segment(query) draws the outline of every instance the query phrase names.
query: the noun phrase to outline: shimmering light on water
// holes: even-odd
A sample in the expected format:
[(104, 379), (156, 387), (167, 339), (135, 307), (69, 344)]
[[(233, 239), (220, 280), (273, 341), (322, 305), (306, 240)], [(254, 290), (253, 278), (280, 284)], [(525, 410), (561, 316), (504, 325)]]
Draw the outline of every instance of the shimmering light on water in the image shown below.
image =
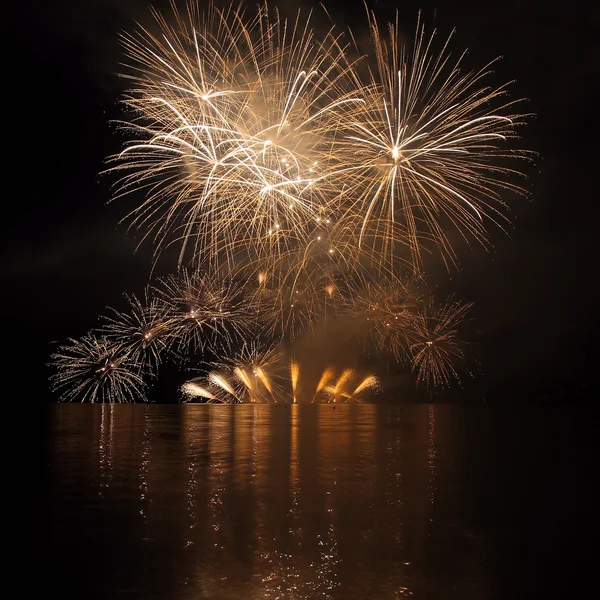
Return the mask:
[[(51, 529), (48, 544), (54, 579), (65, 597), (97, 598), (242, 599), (314, 599), (375, 600), (408, 597), (418, 599), (500, 599), (503, 582), (498, 583), (498, 567), (509, 542), (503, 538), (492, 539), (481, 515), (507, 504), (506, 471), (476, 468), (481, 456), (467, 459), (467, 443), (472, 427), (462, 407), (438, 406), (311, 405), (263, 406), (60, 405), (51, 407), (48, 490)], [(480, 449), (492, 443), (485, 428), (491, 420), (481, 414), (476, 418)], [(478, 506), (486, 489), (495, 489), (497, 507)], [(511, 460), (509, 439), (505, 456)]]

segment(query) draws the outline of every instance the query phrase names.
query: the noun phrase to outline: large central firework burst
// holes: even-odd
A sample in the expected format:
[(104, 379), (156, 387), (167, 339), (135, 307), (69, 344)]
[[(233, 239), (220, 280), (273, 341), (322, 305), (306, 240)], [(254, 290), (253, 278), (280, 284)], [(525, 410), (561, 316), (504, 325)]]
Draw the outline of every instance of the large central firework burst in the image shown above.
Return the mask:
[[(130, 362), (155, 374), (164, 354), (186, 357), (200, 351), (219, 358), (202, 385), (196, 380), (187, 383), (186, 394), (212, 401), (275, 400), (279, 388), (268, 357), (293, 354), (290, 344), (319, 324), (338, 322), (355, 345), (393, 358), (417, 372), (417, 381), (445, 385), (458, 376), (455, 363), (464, 356), (456, 334), (471, 305), (451, 300), (437, 307), (423, 289), (423, 251), (438, 251), (448, 266), (457, 263), (454, 235), (486, 245), (488, 223), (502, 224), (507, 193), (524, 193), (514, 180), (519, 171), (507, 160), (528, 158), (528, 153), (509, 147), (524, 119), (504, 97), (506, 86), (489, 86), (489, 65), (473, 72), (461, 70), (462, 57), (451, 59), (448, 39), (439, 46), (419, 21), (412, 49), (400, 43), (398, 22), (381, 31), (374, 15), (368, 14), (373, 56), (361, 54), (352, 34), (332, 27), (317, 37), (310, 12), (286, 19), (265, 4), (250, 13), (239, 7), (201, 9), (191, 2), (183, 14), (175, 9), (169, 19), (154, 11), (154, 25), (123, 36), (130, 90), (123, 100), (130, 117), (121, 124), (131, 140), (110, 161), (108, 172), (119, 174), (116, 198), (129, 197), (138, 201), (127, 218), (154, 240), (157, 256), (168, 244), (179, 244), (179, 273), (147, 288), (145, 304), (131, 297), (131, 312), (112, 314), (91, 347), (111, 347)], [(314, 397), (355, 398), (378, 385), (369, 373), (350, 391), (351, 367), (341, 370), (336, 384), (334, 366), (323, 365)], [(296, 400), (299, 363), (291, 360), (286, 394)], [(54, 356), (61, 365), (53, 383), (63, 383), (69, 346)], [(79, 345), (70, 377), (76, 379), (87, 370), (76, 370)], [(246, 337), (261, 341), (248, 355)]]
[(129, 75), (136, 86), (124, 102), (139, 115), (137, 120), (125, 124), (138, 135), (117, 157), (114, 169), (128, 172), (121, 180), (121, 192), (143, 188), (149, 191), (143, 203), (132, 212), (133, 223), (156, 233), (159, 249), (170, 240), (182, 240), (182, 260), (186, 247), (191, 246), (192, 258), (202, 262), (232, 259), (248, 246), (254, 254), (278, 252), (281, 247), (305, 242), (318, 218), (329, 213), (332, 193), (330, 178), (341, 162), (331, 152), (331, 139), (345, 116), (364, 101), (343, 88), (350, 68), (332, 28), (320, 41), (314, 37), (309, 20), (298, 14), (294, 22), (283, 20), (264, 5), (249, 19), (241, 9), (220, 10), (212, 7), (199, 15), (193, 6), (186, 18), (178, 15), (172, 27), (159, 14), (155, 15), (161, 34), (153, 35), (147, 29), (123, 39), (132, 69)]

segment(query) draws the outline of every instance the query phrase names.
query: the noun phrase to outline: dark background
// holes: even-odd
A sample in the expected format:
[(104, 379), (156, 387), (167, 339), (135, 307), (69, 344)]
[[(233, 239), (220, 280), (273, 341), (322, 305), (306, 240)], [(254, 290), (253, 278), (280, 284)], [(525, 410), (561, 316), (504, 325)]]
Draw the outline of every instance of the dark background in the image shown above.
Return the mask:
[[(476, 379), (440, 398), (475, 401), (584, 401), (591, 395), (591, 355), (596, 323), (596, 236), (598, 213), (596, 110), (592, 89), (598, 78), (600, 12), (581, 3), (503, 2), (458, 1), (454, 2), (397, 2), (403, 34), (412, 37), (419, 8), (426, 23), (435, 23), (443, 37), (456, 27), (453, 50), (469, 49), (466, 66), (479, 67), (501, 54), (503, 58), (490, 81), (498, 85), (515, 78), (511, 96), (529, 98), (526, 109), (537, 115), (523, 131), (522, 146), (539, 152), (540, 158), (528, 171), (533, 201), (514, 199), (511, 236), (491, 230), (494, 248), (489, 254), (479, 249), (461, 254), (461, 271), (435, 273), (431, 280), (476, 304), (474, 351), (482, 366)], [(5, 349), (17, 365), (12, 373), (41, 399), (51, 398), (47, 384), (50, 341), (80, 336), (95, 325), (107, 306), (123, 306), (122, 292), (140, 292), (150, 275), (152, 248), (148, 243), (136, 251), (137, 236), (118, 223), (128, 208), (119, 202), (105, 205), (111, 194), (109, 180), (99, 176), (107, 156), (119, 150), (122, 142), (111, 121), (122, 114), (117, 102), (124, 82), (116, 76), (122, 56), (117, 34), (149, 19), (148, 4), (139, 0), (72, 2), (18, 2), (8, 20), (9, 41), (4, 86), (5, 153), (9, 156), (3, 195), (4, 224), (1, 249)], [(334, 20), (365, 32), (365, 10), (361, 1), (327, 3)], [(393, 18), (394, 2), (368, 2), (382, 19)]]

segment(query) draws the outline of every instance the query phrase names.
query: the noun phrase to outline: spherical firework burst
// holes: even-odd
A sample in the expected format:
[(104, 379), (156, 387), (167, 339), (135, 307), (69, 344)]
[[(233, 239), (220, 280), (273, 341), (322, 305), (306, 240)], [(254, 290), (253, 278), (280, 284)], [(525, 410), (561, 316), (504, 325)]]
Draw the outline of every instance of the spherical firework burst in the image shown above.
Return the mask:
[(350, 68), (333, 30), (316, 39), (310, 25), (311, 16), (299, 13), (289, 21), (264, 5), (258, 8), (256, 16), (248, 17), (241, 8), (218, 9), (211, 5), (201, 14), (196, 5), (183, 18), (175, 12), (175, 24), (170, 26), (160, 14), (154, 13), (161, 33), (154, 35), (147, 28), (123, 39), (131, 71), (128, 75), (135, 87), (124, 102), (136, 115), (136, 120), (123, 125), (138, 135), (116, 158), (114, 170), (123, 171), (121, 193), (142, 189), (148, 192), (145, 201), (131, 215), (134, 225), (143, 225), (157, 237), (159, 248), (174, 239), (182, 241), (182, 258), (188, 245), (195, 258), (232, 261), (244, 245), (254, 254), (270, 254), (302, 240), (310, 231), (312, 221), (329, 202), (327, 178), (333, 159), (329, 141), (340, 121), (362, 99), (350, 97), (343, 88), (344, 76)]
[(56, 372), (51, 377), (52, 388), (60, 393), (60, 400), (67, 401), (114, 403), (133, 402), (145, 399), (146, 386), (138, 369), (138, 365), (130, 358), (124, 348), (105, 339), (88, 334), (79, 339), (70, 339), (69, 344), (60, 346), (57, 352), (51, 355)]
[(145, 370), (151, 374), (155, 374), (169, 346), (173, 328), (167, 304), (155, 297), (151, 297), (151, 290), (146, 290), (143, 302), (134, 295), (125, 296), (129, 303), (129, 311), (118, 311), (111, 308), (111, 314), (105, 317), (105, 324), (99, 331), (109, 341), (122, 348), (126, 351), (128, 358), (138, 366), (140, 370)]
[(360, 118), (349, 124), (345, 134), (337, 138), (338, 151), (345, 154), (347, 166), (342, 172), (347, 174), (345, 196), (348, 200), (348, 209), (345, 215), (353, 224), (355, 236), (360, 244), (376, 244), (386, 252), (394, 253), (400, 240), (410, 246), (412, 261), (416, 268), (420, 268), (423, 245), (433, 239), (446, 259), (455, 264), (457, 259), (449, 233), (453, 229), (466, 239), (474, 239), (483, 244), (487, 241), (486, 226), (489, 221), (502, 226), (506, 205), (504, 197), (507, 192), (526, 193), (512, 179), (519, 174), (505, 159), (528, 158), (532, 154), (510, 148), (509, 142), (517, 137), (517, 128), (524, 123), (525, 115), (514, 112), (516, 102), (505, 99), (507, 85), (495, 88), (487, 83), (492, 63), (474, 72), (463, 69), (464, 52), (456, 61), (448, 51), (451, 35), (436, 52), (435, 31), (427, 37), (424, 25), (418, 23), (414, 44), (411, 50), (399, 40), (398, 22), (383, 33), (372, 13), (370, 17), (371, 38), (374, 46), (374, 64), (368, 63), (370, 89)]
[(418, 317), (415, 321), (418, 327), (417, 332), (417, 340), (410, 347), (412, 358), (412, 367), (417, 373), (417, 382), (425, 382), (429, 387), (438, 386), (448, 386), (452, 379), (461, 380), (456, 366), (464, 359), (463, 343), (459, 336), (460, 328), (466, 319), (472, 307), (472, 303), (464, 303), (450, 299), (444, 304), (436, 306), (430, 298), (421, 308)]

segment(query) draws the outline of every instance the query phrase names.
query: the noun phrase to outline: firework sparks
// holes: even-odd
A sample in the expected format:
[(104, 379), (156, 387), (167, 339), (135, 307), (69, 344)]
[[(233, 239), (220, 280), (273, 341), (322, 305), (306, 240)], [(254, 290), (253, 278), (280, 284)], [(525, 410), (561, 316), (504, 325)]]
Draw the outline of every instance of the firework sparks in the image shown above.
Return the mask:
[[(318, 36), (312, 28), (312, 14), (300, 12), (287, 20), (264, 3), (251, 15), (233, 5), (219, 10), (211, 3), (204, 11), (191, 1), (185, 14), (174, 10), (172, 22), (154, 10), (158, 33), (143, 28), (123, 38), (131, 90), (123, 101), (132, 116), (121, 124), (131, 139), (107, 168), (119, 176), (117, 198), (131, 194), (143, 200), (129, 215), (129, 222), (154, 240), (156, 256), (170, 244), (180, 244), (178, 275), (159, 280), (142, 298), (128, 297), (129, 311), (113, 311), (98, 333), (62, 347), (52, 356), (57, 372), (51, 380), (63, 400), (128, 401), (145, 391), (138, 370), (155, 373), (166, 352), (188, 358), (198, 352), (235, 358), (217, 363), (204, 380), (187, 382), (181, 390), (188, 397), (217, 402), (276, 402), (290, 394), (295, 403), (307, 388), (315, 391), (312, 400), (351, 401), (380, 385), (375, 375), (367, 375), (355, 385), (355, 370), (326, 367), (317, 383), (300, 380), (300, 363), (283, 361), (295, 340), (335, 321), (347, 325), (348, 337), (363, 339), (366, 348), (411, 366), (419, 383), (444, 386), (459, 378), (455, 365), (464, 359), (458, 333), (471, 305), (452, 301), (437, 307), (428, 295), (416, 291), (423, 281), (423, 253), (437, 248), (449, 268), (458, 262), (455, 237), (488, 245), (487, 224), (504, 225), (507, 196), (525, 193), (514, 181), (520, 173), (512, 159), (528, 159), (531, 154), (511, 147), (525, 118), (505, 96), (507, 87), (488, 84), (491, 63), (476, 71), (462, 69), (463, 56), (450, 60), (451, 35), (440, 47), (419, 20), (412, 49), (400, 42), (397, 21), (383, 33), (372, 13), (368, 16), (373, 55), (349, 59), (359, 47), (351, 33), (352, 52), (335, 26)], [(249, 335), (254, 340), (275, 340), (270, 348), (245, 343)]]
[(218, 389), (222, 390), (232, 397), (233, 397), (235, 402), (240, 402), (240, 400), (232, 385), (227, 380), (224, 375), (216, 372), (211, 372), (208, 376), (208, 380), (212, 386)]
[(207, 376), (193, 379), (184, 384), (181, 389), (189, 398), (200, 398), (203, 402), (209, 399), (221, 403), (233, 404), (242, 403), (259, 403), (263, 404), (284, 403), (345, 402), (357, 400), (359, 396), (377, 388), (379, 379), (373, 375), (368, 375), (357, 385), (352, 383), (356, 374), (355, 370), (348, 368), (343, 370), (339, 378), (335, 381), (335, 370), (332, 366), (324, 369), (317, 383), (313, 397), (305, 397), (302, 390), (311, 389), (311, 381), (302, 381), (304, 371), (297, 360), (285, 360), (283, 351), (278, 346), (263, 350), (253, 344), (246, 344), (243, 351), (232, 357), (209, 365), (210, 370)]
[(315, 389), (315, 392), (312, 401), (313, 403), (322, 390), (324, 390), (328, 383), (332, 380), (335, 375), (335, 369), (332, 367), (327, 367), (323, 372), (319, 380)]
[(199, 385), (193, 381), (185, 382), (181, 387), (181, 391), (188, 399), (201, 398), (208, 400), (218, 400), (210, 391)]
[(235, 378), (241, 385), (238, 396), (241, 402), (244, 394), (249, 395), (251, 402), (265, 403), (276, 402), (281, 391), (274, 380), (282, 357), (281, 349), (275, 345), (266, 347), (259, 343), (244, 343), (241, 349), (231, 358), (222, 360), (216, 365), (223, 370), (232, 372)]
[(460, 326), (465, 320), (472, 307), (471, 303), (463, 303), (450, 299), (446, 304), (436, 307), (431, 300), (425, 304), (421, 311), (419, 321), (419, 341), (411, 346), (413, 370), (417, 371), (417, 382), (424, 382), (429, 386), (448, 386), (453, 378), (460, 382), (460, 378), (455, 365), (464, 359), (463, 344), (458, 336)]
[(399, 362), (406, 362), (410, 355), (409, 350), (411, 344), (414, 340), (416, 325), (415, 321), (419, 304), (422, 300), (411, 282), (402, 283), (398, 279), (381, 283), (371, 282), (362, 287), (355, 289), (344, 309), (346, 317), (351, 321), (354, 333), (366, 342), (368, 348), (373, 345), (376, 351), (383, 355), (390, 354)]
[(170, 331), (170, 325), (167, 311), (165, 305), (156, 298), (150, 298), (148, 289), (144, 297), (144, 302), (140, 301), (135, 295), (126, 296), (130, 306), (129, 311), (121, 312), (111, 308), (112, 314), (105, 318), (106, 324), (98, 331), (110, 341), (124, 349), (129, 358), (142, 370), (155, 374), (168, 347)]
[(352, 380), (355, 375), (355, 369), (348, 368), (343, 371), (335, 384), (327, 387), (326, 390), (330, 393), (331, 402), (337, 402), (341, 396), (345, 395), (344, 390), (347, 384)]
[(121, 194), (138, 189), (149, 190), (145, 202), (131, 214), (133, 224), (153, 231), (160, 250), (171, 238), (182, 242), (182, 259), (188, 245), (194, 257), (205, 256), (215, 265), (223, 257), (230, 266), (245, 246), (252, 255), (268, 258), (311, 241), (317, 223), (332, 222), (358, 246), (366, 246), (385, 255), (408, 245), (413, 263), (419, 269), (423, 242), (433, 240), (450, 263), (457, 260), (446, 226), (457, 229), (463, 237), (487, 243), (486, 221), (502, 225), (503, 192), (524, 193), (511, 179), (519, 171), (503, 163), (512, 158), (528, 158), (531, 154), (508, 147), (526, 116), (514, 112), (515, 103), (503, 99), (507, 86), (493, 88), (485, 83), (491, 64), (477, 71), (463, 72), (462, 55), (452, 63), (449, 52), (450, 36), (436, 55), (435, 30), (429, 37), (419, 21), (412, 50), (400, 43), (397, 23), (382, 33), (373, 14), (369, 18), (374, 51), (374, 66), (364, 57), (370, 76), (363, 82), (333, 27), (319, 41), (311, 28), (311, 15), (298, 14), (289, 22), (264, 4), (254, 18), (247, 18), (241, 9), (216, 10), (213, 6), (203, 15), (195, 7), (185, 18), (176, 13), (174, 27), (155, 12), (162, 34), (159, 38), (145, 29), (123, 38), (135, 89), (124, 101), (139, 118), (123, 126), (140, 134), (116, 158), (112, 170), (122, 171)]
[(214, 350), (230, 347), (234, 339), (241, 339), (245, 332), (245, 327), (248, 317), (241, 290), (233, 282), (229, 282), (197, 272), (191, 274), (183, 269), (177, 276), (172, 276), (161, 280), (156, 290), (158, 297), (165, 307), (165, 311), (170, 333), (171, 344), (178, 353), (186, 354), (209, 347)]
[(131, 360), (123, 349), (105, 339), (89, 334), (77, 340), (71, 338), (68, 345), (63, 345), (51, 356), (56, 373), (51, 378), (52, 388), (59, 392), (61, 400), (70, 402), (75, 401), (97, 403), (113, 402), (117, 403), (132, 402), (145, 399), (146, 385), (142, 379), (135, 362)]
[(362, 380), (351, 394), (349, 396), (347, 400), (356, 399), (359, 394), (367, 390), (377, 389), (379, 385), (379, 379), (373, 375), (369, 375)]
[[(374, 375), (367, 375), (353, 388), (349, 387), (356, 377), (356, 371), (353, 369), (345, 369), (334, 384), (323, 388), (329, 395), (327, 401), (337, 403), (361, 402), (360, 395), (367, 391), (371, 391), (379, 389), (379, 378)], [(321, 382), (325, 379), (327, 373), (327, 381), (333, 379), (334, 374), (326, 370), (323, 375)]]
[(233, 371), (238, 380), (242, 382), (247, 389), (252, 393), (256, 394), (256, 387), (257, 386), (253, 385), (251, 377), (249, 376), (243, 368), (239, 367), (235, 367)]
[(188, 244), (196, 258), (201, 252), (214, 262), (223, 255), (230, 262), (241, 245), (249, 245), (254, 253), (271, 253), (286, 242), (286, 235), (303, 239), (310, 231), (306, 229), (327, 199), (327, 174), (331, 160), (327, 140), (339, 126), (340, 117), (364, 100), (349, 95), (341, 84), (351, 69), (333, 29), (317, 40), (310, 25), (311, 14), (300, 14), (288, 21), (264, 4), (253, 18), (247, 18), (239, 7), (219, 10), (212, 6), (202, 15), (195, 6), (183, 19), (175, 12), (176, 24), (171, 27), (161, 15), (154, 13), (162, 34), (156, 37), (146, 29), (122, 39), (131, 67), (129, 76), (136, 88), (124, 102), (145, 120), (124, 125), (140, 134), (117, 157), (112, 170), (122, 171), (121, 195), (133, 189), (148, 189), (146, 201), (131, 214), (133, 226), (143, 225), (157, 237), (161, 248), (171, 238), (182, 240), (182, 259)]
[(418, 23), (412, 51), (400, 42), (397, 23), (389, 26), (387, 36), (380, 29), (375, 16), (370, 14), (370, 24), (376, 67), (369, 70), (372, 93), (368, 97), (362, 118), (352, 123), (350, 132), (336, 140), (347, 157), (346, 195), (351, 203), (347, 215), (354, 220), (355, 233), (362, 245), (374, 239), (385, 251), (393, 253), (399, 237), (409, 245), (413, 263), (420, 268), (423, 239), (434, 240), (446, 260), (456, 264), (457, 258), (447, 228), (455, 228), (464, 239), (473, 238), (485, 246), (487, 241), (486, 222), (493, 222), (501, 227), (508, 221), (501, 215), (506, 207), (503, 193), (526, 194), (523, 189), (511, 181), (519, 172), (506, 159), (531, 159), (531, 153), (510, 148), (509, 142), (517, 138), (516, 130), (524, 123), (525, 115), (513, 112), (518, 101), (505, 100), (507, 85), (495, 88), (486, 83), (492, 63), (479, 70), (467, 72), (461, 67), (464, 53), (453, 63), (448, 49), (452, 35), (447, 38), (439, 53), (435, 52), (435, 31), (427, 37), (424, 24)]
[(273, 391), (273, 383), (262, 367), (258, 367), (256, 370), (256, 374), (267, 390), (273, 399), (275, 398)]
[(290, 376), (292, 388), (293, 403), (297, 403), (297, 386), (299, 375), (299, 364), (293, 360), (290, 364)]

